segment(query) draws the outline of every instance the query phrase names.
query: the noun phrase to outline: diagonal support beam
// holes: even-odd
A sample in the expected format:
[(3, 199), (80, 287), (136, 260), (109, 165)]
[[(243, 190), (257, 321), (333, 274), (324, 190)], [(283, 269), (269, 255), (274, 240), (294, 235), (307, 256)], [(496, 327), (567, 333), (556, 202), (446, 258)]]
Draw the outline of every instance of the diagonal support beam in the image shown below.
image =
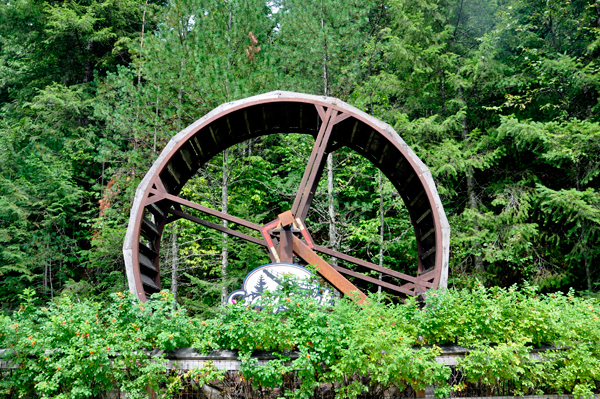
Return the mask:
[(386, 282), (380, 280), (342, 267), (337, 266), (333, 266), (334, 269), (340, 273), (354, 277), (386, 288), (406, 295), (413, 296), (415, 295), (415, 293), (403, 286), (400, 286)]
[(222, 226), (218, 224), (207, 221), (185, 213), (181, 211), (175, 209), (169, 208), (167, 212), (180, 218), (182, 218), (193, 222), (222, 232), (263, 246), (268, 246), (266, 241), (231, 229)]
[(270, 230), (274, 229), (279, 222), (279, 218), (273, 221), (262, 227), (260, 231), (265, 240), (269, 251), (269, 255), (272, 261), (272, 262), (276, 263), (280, 262), (280, 258), (275, 246), (274, 242), (270, 235)]
[(433, 287), (433, 283), (421, 280), (419, 277), (415, 277), (377, 265), (330, 249), (322, 246), (314, 246), (315, 251), (364, 267), (404, 280), (409, 282), (428, 287)]
[(316, 265), (321, 276), (339, 290), (346, 295), (354, 295), (358, 294), (358, 303), (360, 304), (367, 300), (367, 296), (318, 255), (314, 252), (298, 238), (294, 236), (293, 239), (293, 249), (296, 254), (306, 262), (309, 264)]
[(262, 226), (248, 221), (201, 205), (191, 201), (186, 200), (177, 196), (169, 194), (162, 192), (162, 193), (155, 190), (151, 190), (150, 192), (160, 195), (162, 200), (167, 200), (199, 211), (228, 221), (257, 231), (261, 231)]
[(321, 175), (324, 165), (324, 158), (333, 126), (338, 112), (330, 107), (322, 117), (322, 124), (317, 136), (294, 202), (291, 211), (293, 215), (304, 221), (309, 208)]

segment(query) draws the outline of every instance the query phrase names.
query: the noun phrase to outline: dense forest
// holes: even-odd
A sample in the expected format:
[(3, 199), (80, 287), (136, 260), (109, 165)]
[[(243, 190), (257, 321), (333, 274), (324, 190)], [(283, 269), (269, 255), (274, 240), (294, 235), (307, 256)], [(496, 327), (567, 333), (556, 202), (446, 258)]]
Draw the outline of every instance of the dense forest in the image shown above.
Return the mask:
[[(278, 89), (337, 97), (390, 124), (432, 171), (452, 228), (449, 280), (450, 287), (470, 287), (477, 281), (489, 286), (528, 282), (544, 289), (576, 289), (594, 295), (600, 282), (600, 126), (600, 2), (592, 0), (350, 0), (262, 0), (174, 0), (169, 2), (120, 0), (2, 0), (0, 12), (0, 308), (14, 309), (24, 288), (33, 287), (42, 299), (68, 292), (79, 297), (104, 298), (107, 293), (127, 290), (121, 249), (135, 188), (171, 136), (222, 103)], [(409, 271), (416, 269), (416, 244), (406, 209), (390, 183), (371, 163), (344, 147), (331, 154), (307, 221), (316, 241), (393, 269)], [(258, 223), (270, 220), (290, 205), (311, 149), (313, 138), (293, 134), (269, 136), (239, 144), (204, 165), (182, 194), (187, 198)], [(222, 291), (236, 290), (247, 271), (269, 261), (265, 251), (180, 220), (164, 233), (162, 269), (163, 281), (191, 311), (206, 312), (219, 302)]]

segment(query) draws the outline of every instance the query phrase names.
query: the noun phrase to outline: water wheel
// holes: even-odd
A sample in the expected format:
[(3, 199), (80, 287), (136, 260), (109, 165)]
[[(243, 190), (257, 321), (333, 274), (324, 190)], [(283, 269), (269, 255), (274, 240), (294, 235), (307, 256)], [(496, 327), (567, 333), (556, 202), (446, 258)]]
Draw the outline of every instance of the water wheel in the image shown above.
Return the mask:
[[(277, 91), (221, 105), (173, 137), (138, 186), (132, 208), (123, 250), (129, 288), (142, 301), (161, 289), (159, 257), (161, 238), (165, 225), (176, 219), (182, 218), (264, 247), (273, 262), (293, 262), (294, 255), (308, 264), (315, 264), (323, 278), (344, 294), (355, 290), (362, 299), (361, 283), (377, 286), (404, 296), (416, 296), (427, 290), (446, 286), (448, 265), (450, 229), (430, 171), (391, 127), (375, 118), (335, 98)], [(377, 265), (314, 243), (305, 222), (328, 153), (344, 146), (348, 147), (372, 162), (393, 184), (406, 205), (416, 236), (418, 256), (418, 271), (411, 275)], [(259, 136), (289, 133), (309, 134), (316, 139), (292, 207), (271, 222), (261, 225), (195, 203), (178, 196), (183, 187), (204, 163), (231, 146)], [(185, 213), (188, 208), (261, 233), (254, 236)], [(321, 255), (333, 257), (354, 265), (352, 269), (328, 263)], [(389, 277), (383, 281), (359, 272), (373, 270)]]

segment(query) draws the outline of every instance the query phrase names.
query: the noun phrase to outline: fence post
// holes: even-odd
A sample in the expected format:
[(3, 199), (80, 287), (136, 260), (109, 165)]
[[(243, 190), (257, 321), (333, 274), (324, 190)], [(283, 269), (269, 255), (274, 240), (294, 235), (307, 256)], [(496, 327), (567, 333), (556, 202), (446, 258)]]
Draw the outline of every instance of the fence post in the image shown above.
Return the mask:
[(157, 397), (156, 393), (155, 392), (152, 388), (150, 384), (146, 386), (148, 387), (147, 388), (148, 398), (151, 399), (156, 399)]

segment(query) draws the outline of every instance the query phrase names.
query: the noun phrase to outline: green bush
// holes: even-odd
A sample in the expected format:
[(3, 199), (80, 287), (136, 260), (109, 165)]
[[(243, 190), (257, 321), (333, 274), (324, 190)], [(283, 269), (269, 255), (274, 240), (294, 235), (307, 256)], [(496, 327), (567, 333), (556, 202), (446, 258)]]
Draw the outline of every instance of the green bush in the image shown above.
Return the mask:
[[(371, 384), (394, 384), (401, 388), (409, 384), (418, 390), (432, 384), (436, 386), (436, 396), (447, 396), (452, 389), (461, 390), (464, 386), (448, 386), (450, 368), (435, 362), (435, 356), (441, 352), (437, 345), (457, 344), (473, 350), (459, 362), (458, 368), (469, 381), (493, 384), (503, 380), (515, 381), (515, 394), (522, 394), (535, 388), (538, 395), (545, 391), (572, 392), (580, 396), (590, 396), (600, 373), (600, 336), (599, 308), (597, 300), (577, 297), (573, 293), (540, 295), (534, 287), (512, 288), (486, 288), (480, 285), (472, 290), (438, 290), (425, 293), (426, 306), (422, 307), (414, 297), (401, 304), (392, 304), (381, 296), (371, 296), (369, 301), (361, 306), (348, 299), (339, 300), (330, 308), (320, 307), (311, 297), (287, 284), (258, 303), (262, 311), (240, 305), (228, 305), (217, 318), (201, 322), (193, 345), (206, 353), (209, 349), (224, 348), (239, 351), (244, 374), (264, 386), (281, 384), (284, 373), (297, 369), (302, 380), (302, 390), (296, 394), (308, 397), (318, 384), (338, 382), (353, 375), (369, 375)], [(256, 349), (281, 351), (298, 350), (301, 356), (294, 360), (286, 358), (259, 366), (248, 356)], [(353, 385), (338, 388), (340, 396), (353, 397), (368, 388), (355, 380)], [(537, 357), (530, 355), (531, 348), (542, 345), (552, 346)], [(283, 312), (272, 312), (281, 305), (287, 309)]]
[(69, 297), (60, 298), (41, 308), (34, 307), (32, 290), (25, 290), (23, 306), (10, 317), (4, 315), (0, 320), (0, 347), (9, 348), (8, 359), (19, 367), (0, 379), (0, 395), (7, 397), (38, 396), (44, 398), (79, 398), (96, 397), (117, 387), (126, 392), (130, 398), (146, 397), (148, 387), (160, 392), (159, 382), (168, 382), (165, 373), (165, 361), (155, 349), (170, 350), (180, 347), (189, 347), (194, 329), (192, 319), (187, 316), (184, 310), (178, 310), (171, 295), (165, 291), (153, 296), (155, 300), (142, 304), (130, 295), (121, 293), (113, 294), (107, 303), (87, 301), (74, 301)]
[[(0, 394), (6, 396), (38, 396), (48, 398), (92, 398), (117, 386), (133, 398), (146, 396), (147, 386), (164, 393), (177, 387), (181, 377), (167, 375), (161, 351), (193, 346), (203, 353), (216, 349), (238, 350), (244, 377), (263, 387), (281, 386), (286, 374), (295, 370), (301, 382), (300, 388), (285, 395), (309, 398), (317, 386), (326, 383), (335, 384), (338, 397), (354, 397), (371, 387), (396, 386), (401, 389), (409, 385), (418, 390), (434, 384), (437, 396), (447, 396), (453, 390), (461, 391), (465, 385), (449, 386), (450, 368), (434, 360), (442, 351), (438, 345), (457, 344), (473, 349), (457, 366), (468, 381), (489, 384), (507, 380), (514, 381), (517, 394), (548, 391), (569, 392), (581, 397), (590, 396), (600, 375), (599, 304), (596, 300), (558, 293), (541, 295), (532, 287), (503, 289), (478, 287), (472, 290), (436, 290), (425, 294), (426, 307), (411, 297), (402, 304), (392, 303), (383, 296), (372, 296), (363, 306), (345, 298), (322, 305), (289, 279), (276, 292), (268, 293), (251, 307), (238, 304), (222, 307), (215, 318), (199, 320), (177, 307), (167, 291), (156, 294), (153, 301), (142, 304), (131, 296), (117, 292), (105, 303), (58, 298), (43, 308), (34, 307), (32, 291), (25, 291), (23, 307), (13, 314), (0, 316), (0, 347), (12, 349), (7, 354), (19, 367), (0, 380)], [(277, 351), (279, 358), (262, 365), (250, 357), (255, 350)], [(221, 374), (210, 367), (187, 375), (203, 382), (219, 379)], [(531, 348), (542, 345), (553, 345), (538, 356), (531, 356)], [(358, 375), (370, 377), (366, 379), (351, 378)]]
[[(322, 306), (310, 295), (288, 280), (276, 291), (265, 296), (252, 307), (241, 304), (227, 306), (219, 317), (201, 322), (194, 344), (202, 352), (220, 348), (238, 350), (242, 363), (241, 373), (263, 386), (272, 387), (283, 384), (284, 374), (296, 369), (301, 380), (301, 388), (293, 393), (301, 397), (310, 397), (314, 388), (324, 383), (334, 383), (356, 374), (370, 377), (372, 383), (383, 385), (395, 384), (401, 387), (411, 384), (417, 389), (422, 389), (431, 384), (443, 385), (448, 378), (450, 370), (433, 359), (441, 352), (437, 347), (424, 347), (412, 350), (417, 341), (416, 328), (402, 320), (402, 306), (386, 304), (376, 297), (361, 307), (351, 300), (337, 300), (334, 306)], [(256, 349), (281, 352), (293, 350), (299, 352), (299, 358), (292, 360), (283, 355), (279, 360), (260, 365), (249, 356)], [(339, 396), (353, 397), (368, 388), (357, 380), (351, 384), (337, 389)], [(414, 301), (406, 306), (416, 309)]]

